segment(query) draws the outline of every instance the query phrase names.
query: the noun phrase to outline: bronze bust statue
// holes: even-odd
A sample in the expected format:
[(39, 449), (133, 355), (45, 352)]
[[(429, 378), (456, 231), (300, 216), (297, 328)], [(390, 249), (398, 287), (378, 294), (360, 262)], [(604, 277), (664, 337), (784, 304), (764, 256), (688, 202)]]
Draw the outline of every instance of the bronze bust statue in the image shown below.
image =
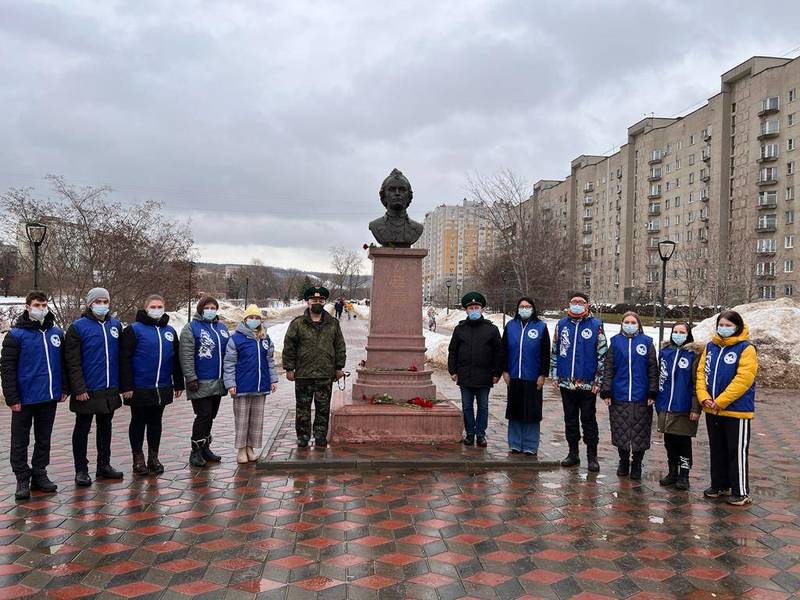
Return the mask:
[(383, 246), (407, 248), (419, 239), (423, 231), (423, 225), (410, 219), (407, 213), (407, 209), (411, 202), (413, 195), (409, 180), (399, 170), (394, 169), (383, 182), (379, 194), (382, 203), (387, 210), (384, 216), (373, 221), (369, 224), (369, 228), (378, 243)]

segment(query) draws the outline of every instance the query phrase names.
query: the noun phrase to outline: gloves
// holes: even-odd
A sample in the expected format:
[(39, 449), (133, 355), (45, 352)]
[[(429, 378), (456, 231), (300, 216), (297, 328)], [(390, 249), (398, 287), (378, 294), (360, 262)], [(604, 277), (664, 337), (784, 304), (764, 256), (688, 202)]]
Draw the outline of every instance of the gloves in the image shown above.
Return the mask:
[(188, 391), (193, 393), (198, 391), (200, 387), (199, 380), (194, 380), (186, 383), (186, 387)]

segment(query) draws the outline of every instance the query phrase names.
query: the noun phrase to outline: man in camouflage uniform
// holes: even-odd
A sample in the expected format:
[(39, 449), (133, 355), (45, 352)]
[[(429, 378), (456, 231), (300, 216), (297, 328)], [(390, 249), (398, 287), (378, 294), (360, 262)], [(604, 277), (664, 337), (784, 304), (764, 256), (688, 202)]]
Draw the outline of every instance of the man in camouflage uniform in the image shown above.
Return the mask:
[(316, 448), (326, 448), (332, 387), (333, 381), (342, 379), (346, 358), (346, 348), (339, 321), (324, 310), (324, 306), (329, 296), (328, 290), (323, 287), (311, 287), (305, 290), (304, 297), (308, 305), (303, 315), (295, 318), (290, 324), (285, 335), (282, 357), (287, 379), (295, 382), (296, 408), (296, 431), (299, 448), (308, 447), (312, 431), (311, 418), (312, 401), (315, 407), (313, 430)]

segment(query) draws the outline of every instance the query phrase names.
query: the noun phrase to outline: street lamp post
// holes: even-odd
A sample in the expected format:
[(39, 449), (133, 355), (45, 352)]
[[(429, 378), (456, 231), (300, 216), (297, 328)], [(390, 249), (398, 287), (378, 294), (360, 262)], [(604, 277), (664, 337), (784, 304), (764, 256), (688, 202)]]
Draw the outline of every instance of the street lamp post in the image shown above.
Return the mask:
[(661, 308), (659, 334), (659, 349), (663, 342), (664, 332), (665, 310), (666, 278), (667, 263), (674, 254), (676, 243), (670, 240), (664, 240), (658, 243), (659, 254), (662, 262), (661, 295)]
[(249, 287), (249, 277), (250, 276), (246, 277), (245, 288), (245, 292), (244, 305), (245, 309), (246, 309), (248, 305)]
[(447, 291), (446, 302), (446, 314), (449, 315), (450, 305), (450, 294), (451, 280), (447, 279), (445, 283)]
[(33, 247), (33, 260), (34, 264), (33, 283), (33, 288), (38, 291), (39, 285), (39, 250), (41, 245), (46, 237), (47, 229), (46, 225), (36, 222), (31, 222), (26, 224), (26, 233), (29, 240)]

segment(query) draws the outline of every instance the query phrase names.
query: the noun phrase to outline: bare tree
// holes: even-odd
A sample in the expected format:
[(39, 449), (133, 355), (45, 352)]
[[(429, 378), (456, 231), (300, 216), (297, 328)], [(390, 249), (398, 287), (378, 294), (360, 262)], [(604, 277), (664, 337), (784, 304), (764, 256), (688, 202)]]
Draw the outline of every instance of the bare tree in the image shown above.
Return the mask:
[(498, 242), (491, 252), (492, 258), (484, 257), (485, 264), (501, 264), (505, 266), (502, 273), (507, 274), (508, 282), (503, 284), (509, 293), (531, 295), (542, 307), (558, 305), (571, 281), (566, 268), (574, 262), (570, 253), (566, 251), (555, 219), (549, 212), (538, 210), (529, 192), (530, 187), (510, 170), (506, 169), (494, 175), (470, 177), (467, 185), (470, 198), (486, 208), (486, 216), (496, 232)]
[(708, 258), (701, 253), (699, 249), (695, 248), (679, 249), (675, 258), (675, 269), (677, 272), (677, 278), (683, 285), (686, 295), (686, 303), (689, 307), (688, 320), (691, 325), (693, 323), (694, 311), (697, 302), (704, 290), (708, 272)]
[(161, 204), (152, 201), (128, 206), (109, 200), (110, 188), (89, 186), (78, 188), (68, 184), (62, 177), (47, 176), (53, 193), (53, 198), (33, 201), (31, 188), (11, 189), (0, 197), (0, 220), (7, 238), (20, 248), (20, 269), (28, 273), (31, 269), (32, 259), (24, 232), (24, 222), (36, 220), (47, 224), (48, 232), (40, 258), (43, 287), (52, 295), (51, 307), (58, 320), (66, 324), (81, 312), (86, 291), (97, 285), (108, 288), (117, 313), (123, 318), (131, 318), (145, 296), (150, 293), (163, 293), (172, 306), (190, 297), (192, 284), (193, 240), (188, 226), (173, 223), (163, 214)]
[(361, 253), (343, 246), (331, 248), (331, 267), (333, 271), (331, 295), (335, 297), (345, 294), (351, 296), (355, 290), (359, 288), (363, 283), (361, 276), (361, 271), (363, 267), (363, 259)]

